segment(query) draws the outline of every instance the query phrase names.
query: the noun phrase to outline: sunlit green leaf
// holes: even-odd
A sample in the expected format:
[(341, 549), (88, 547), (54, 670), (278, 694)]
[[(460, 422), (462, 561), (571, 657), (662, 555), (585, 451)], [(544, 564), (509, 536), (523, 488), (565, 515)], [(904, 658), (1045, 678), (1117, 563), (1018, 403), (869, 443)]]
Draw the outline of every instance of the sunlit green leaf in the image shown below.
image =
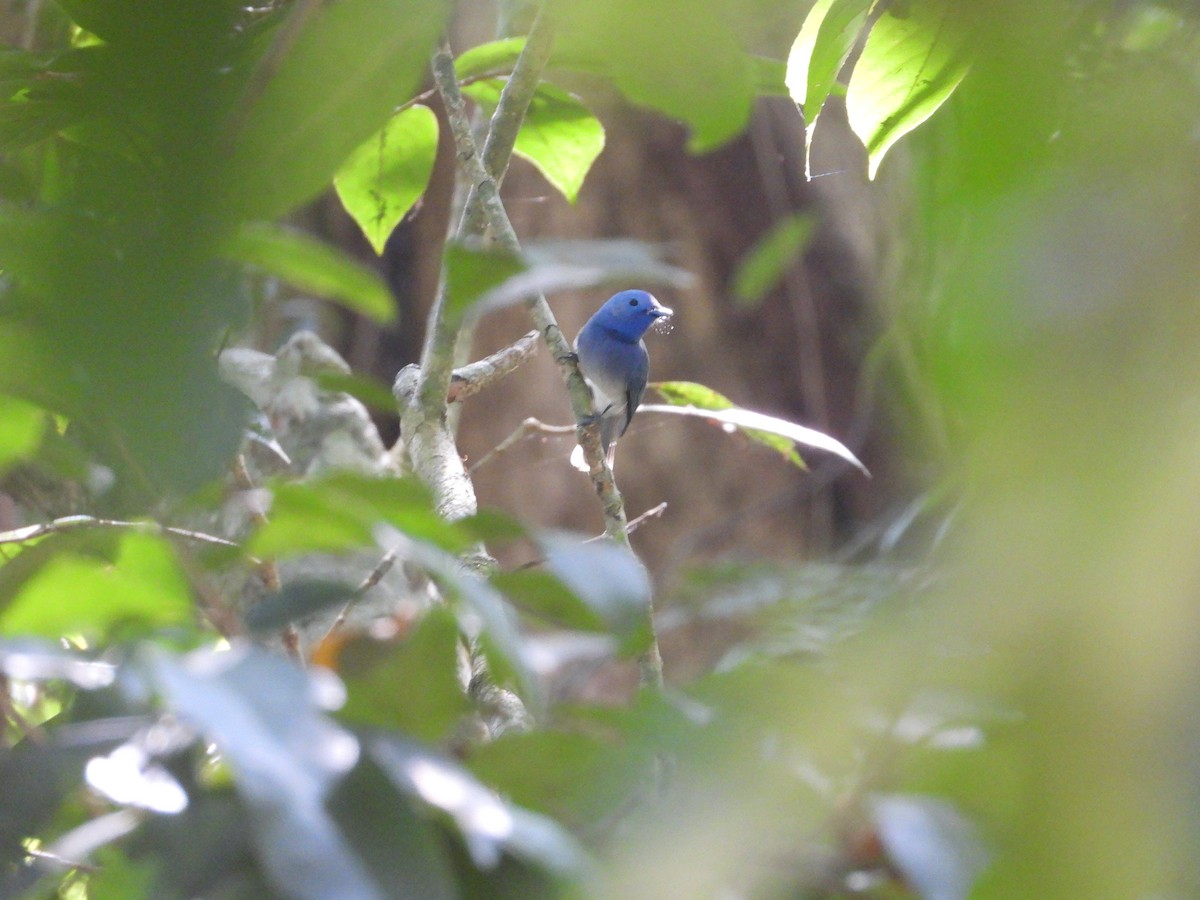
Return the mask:
[(302, 289), (323, 297), (336, 300), (346, 307), (382, 323), (390, 322), (395, 316), (396, 304), (386, 284), (373, 270), (347, 256), (343, 251), (296, 231), (273, 225), (257, 223), (242, 227), (227, 248), (228, 255), (239, 261), (254, 265)]
[(114, 562), (64, 552), (48, 560), (28, 580), (0, 616), (0, 634), (32, 634), (55, 638), (74, 633), (100, 637), (125, 624), (145, 628), (187, 624), (194, 620), (195, 612), (188, 585), (170, 545), (159, 536), (130, 532), (121, 535)]
[(36, 450), (45, 431), (46, 413), (40, 408), (22, 400), (0, 394), (0, 471), (10, 464), (27, 456)]
[(739, 303), (748, 306), (757, 305), (763, 297), (784, 275), (808, 245), (815, 228), (815, 218), (808, 213), (797, 213), (781, 220), (757, 241), (739, 265), (733, 277), (733, 293)]
[(922, 3), (891, 4), (872, 26), (862, 54), (853, 68), (846, 99), (850, 124), (868, 151), (870, 178), (874, 178), (887, 151), (899, 139), (929, 118), (950, 96), (969, 70), (965, 11), (952, 0), (928, 0)]
[(809, 173), (812, 142), (818, 117), (825, 102), (835, 87), (837, 77), (858, 39), (874, 0), (818, 0), (811, 9), (789, 55), (786, 76), (788, 89), (794, 100), (801, 105), (805, 121), (805, 171)]
[(398, 113), (377, 133), (357, 148), (340, 168), (334, 178), (336, 190), (345, 208), (355, 220), (377, 253), (382, 255), (387, 240), (397, 224), (425, 191), (436, 157), (439, 130), (436, 116), (428, 107), (417, 105)]
[(288, 18), (280, 26), (248, 92), (233, 116), (236, 140), (228, 185), (227, 204), (244, 218), (272, 218), (305, 201), (329, 185), (338, 168), (354, 150), (382, 127), (394, 109), (413, 95), (437, 36), (446, 21), (449, 5), (443, 0), (342, 0), (329, 4), (287, 6)]
[[(537, 87), (517, 136), (514, 148), (516, 154), (532, 163), (569, 202), (574, 203), (589, 169), (605, 145), (604, 127), (580, 101), (565, 91), (544, 82)], [(475, 82), (463, 88), (463, 92), (491, 112), (499, 100), (504, 83), (501, 78)]]

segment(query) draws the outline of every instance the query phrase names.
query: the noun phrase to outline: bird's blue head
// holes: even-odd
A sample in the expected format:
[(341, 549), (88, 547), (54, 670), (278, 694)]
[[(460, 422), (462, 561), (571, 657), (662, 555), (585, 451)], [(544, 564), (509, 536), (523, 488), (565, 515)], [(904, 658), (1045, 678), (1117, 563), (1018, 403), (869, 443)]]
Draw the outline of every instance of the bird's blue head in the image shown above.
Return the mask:
[(598, 310), (593, 319), (604, 328), (629, 341), (637, 341), (643, 336), (647, 329), (660, 319), (671, 316), (673, 312), (670, 308), (664, 307), (648, 292), (640, 290), (627, 290), (615, 294)]

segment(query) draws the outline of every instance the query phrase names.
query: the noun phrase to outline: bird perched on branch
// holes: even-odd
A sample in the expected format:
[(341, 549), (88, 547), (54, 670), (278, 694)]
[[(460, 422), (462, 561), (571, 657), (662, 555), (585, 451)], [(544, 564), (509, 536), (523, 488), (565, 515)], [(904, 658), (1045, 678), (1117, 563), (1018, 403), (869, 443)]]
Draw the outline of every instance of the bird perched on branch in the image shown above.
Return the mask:
[(659, 320), (671, 316), (673, 311), (663, 306), (648, 291), (626, 290), (616, 294), (603, 304), (581, 329), (575, 341), (575, 350), (582, 373), (592, 387), (595, 403), (595, 413), (601, 423), (601, 440), (610, 468), (613, 464), (616, 439), (623, 435), (643, 397), (649, 372), (649, 358), (642, 335)]

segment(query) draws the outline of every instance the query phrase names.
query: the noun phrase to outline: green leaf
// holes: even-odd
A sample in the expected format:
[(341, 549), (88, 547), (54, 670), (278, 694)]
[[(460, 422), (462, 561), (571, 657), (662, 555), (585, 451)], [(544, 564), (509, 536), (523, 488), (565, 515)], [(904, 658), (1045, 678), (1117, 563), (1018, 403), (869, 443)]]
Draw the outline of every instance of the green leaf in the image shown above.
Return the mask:
[(845, 63), (858, 38), (874, 0), (818, 0), (808, 14), (788, 57), (786, 81), (790, 95), (801, 106), (808, 129), (812, 129), (842, 67)]
[(459, 900), (462, 896), (451, 860), (451, 848), (439, 823), (430, 817), (424, 805), (400, 793), (380, 767), (369, 758), (363, 758), (347, 776), (338, 783), (326, 805), (341, 830), (379, 884), (387, 886), (385, 897), (427, 900)]
[(787, 66), (783, 61), (767, 57), (750, 55), (749, 59), (756, 93), (761, 96), (778, 96), (783, 97), (790, 96), (786, 80)]
[[(822, 432), (775, 417), (733, 406), (728, 399), (706, 387), (686, 382), (671, 382), (660, 385), (651, 385), (661, 392), (672, 405), (643, 405), (641, 411), (691, 416), (708, 420), (724, 427), (733, 426), (754, 440), (780, 452), (803, 469), (807, 468), (794, 450), (794, 443), (831, 453), (845, 460), (870, 478), (870, 472), (845, 445)], [(700, 407), (683, 399), (691, 396), (705, 405)]]
[(952, 0), (927, 0), (919, 3), (892, 4), (873, 25), (862, 54), (855, 65), (847, 91), (847, 108), (851, 126), (867, 149), (869, 161), (869, 175), (873, 180), (886, 153), (895, 142), (929, 118), (950, 96), (966, 74), (970, 64), (966, 48), (967, 29), (962, 8)]
[(259, 649), (245, 647), (228, 651), (198, 651), (178, 661), (159, 651), (147, 654), (147, 668), (167, 710), (211, 740), (228, 763), (250, 821), (256, 854), (281, 895), (299, 898), (335, 897), (374, 900), (382, 895), (338, 829), (324, 803), (331, 790), (359, 758), (358, 742), (315, 705), (319, 683), (287, 660)]
[(733, 408), (735, 404), (725, 396), (708, 387), (698, 383), (682, 381), (655, 382), (651, 386), (667, 403), (678, 406), (693, 406), (699, 409), (719, 410)]
[(38, 448), (45, 430), (47, 414), (40, 408), (23, 400), (0, 394), (0, 471), (12, 463), (28, 457)]
[(129, 624), (149, 628), (192, 623), (195, 615), (188, 585), (169, 543), (155, 535), (129, 532), (120, 536), (115, 561), (63, 552), (49, 559), (26, 582), (0, 616), (0, 634), (33, 634), (57, 639), (66, 634), (81, 633), (91, 637), (103, 637), (119, 626)]
[(430, 743), (445, 740), (471, 707), (458, 676), (459, 627), (454, 615), (442, 606), (428, 611), (411, 633), (401, 640), (392, 642), (361, 640), (351, 642), (340, 651), (337, 670), (346, 684), (348, 696), (340, 715), (346, 720), (357, 724), (393, 729)]
[(312, 579), (304, 579), (286, 582), (277, 593), (266, 595), (245, 614), (245, 624), (251, 632), (266, 632), (277, 630), (290, 623), (310, 617), (331, 608), (343, 605), (353, 597), (355, 592), (354, 586), (341, 582)]
[(815, 218), (808, 213), (797, 213), (779, 221), (763, 237), (758, 240), (741, 262), (733, 277), (733, 292), (740, 305), (747, 306), (757, 305), (763, 297), (782, 277), (808, 245), (815, 229)]
[(453, 242), (446, 245), (444, 256), (447, 300), (446, 315), (453, 320), (464, 314), (491, 290), (511, 280), (526, 269), (525, 263), (511, 254), (497, 249), (482, 249), (461, 243)]
[(301, 233), (275, 225), (256, 223), (243, 226), (227, 246), (226, 253), (232, 259), (256, 266), (303, 290), (338, 301), (346, 307), (381, 323), (390, 322), (395, 316), (396, 302), (387, 286), (376, 272), (347, 256), (344, 252)]
[(475, 865), (482, 869), (494, 868), (504, 853), (509, 853), (553, 872), (579, 874), (587, 857), (570, 835), (552, 820), (506, 802), (455, 761), (435, 754), (412, 742), (386, 735), (372, 735), (364, 741), (365, 749), (399, 789), (451, 817), (460, 832)]
[(301, 483), (289, 482), (274, 486), (269, 522), (250, 540), (250, 551), (259, 556), (275, 557), (310, 552), (338, 552), (375, 545), (375, 528), (382, 523), (388, 523), (410, 537), (431, 542), (452, 551), (462, 550), (469, 539), (435, 513), (428, 489), (414, 478), (382, 478), (347, 472), (336, 472), (326, 477)]
[(526, 42), (525, 37), (514, 37), (488, 42), (469, 49), (458, 55), (455, 61), (456, 75), (461, 80), (470, 79), (489, 74), (507, 74), (511, 71)]
[(322, 372), (315, 375), (315, 381), (321, 390), (348, 394), (369, 408), (379, 412), (394, 415), (396, 410), (396, 401), (391, 391), (376, 380), (351, 373), (329, 372)]
[[(543, 81), (537, 88), (516, 139), (514, 150), (517, 155), (532, 163), (570, 203), (574, 203), (588, 171), (606, 144), (603, 126), (581, 102), (570, 94)], [(504, 85), (504, 79), (488, 79), (465, 86), (462, 91), (490, 112), (495, 109)]]
[(837, 77), (859, 37), (874, 0), (818, 0), (809, 13), (789, 54), (786, 79), (789, 92), (795, 101), (801, 105), (805, 121), (805, 174), (810, 172), (811, 147), (816, 125), (821, 109), (835, 86)]
[(586, 61), (604, 73), (628, 100), (683, 121), (691, 130), (688, 146), (693, 153), (712, 151), (742, 132), (750, 120), (755, 91), (753, 67), (735, 32), (715, 5), (695, 3), (691, 0), (612, 0), (603, 4), (587, 0), (575, 0), (565, 4), (554, 60)]
[[(719, 411), (735, 408), (735, 404), (725, 396), (701, 384), (690, 382), (669, 382), (655, 383), (650, 386), (658, 392), (669, 405), (680, 407), (693, 407), (699, 410)], [(808, 468), (796, 450), (792, 441), (775, 434), (750, 430), (744, 431), (747, 437), (783, 455), (787, 460), (803, 470)]]
[(945, 801), (928, 796), (897, 794), (883, 794), (870, 797), (870, 809), (879, 836), (889, 860), (922, 898), (956, 898), (970, 895), (976, 881), (987, 866), (989, 856), (973, 824), (953, 806)]
[(603, 621), (606, 627), (622, 641), (622, 652), (636, 653), (645, 649), (651, 638), (649, 618), (650, 586), (648, 574), (630, 549), (610, 541), (583, 542), (578, 537), (549, 533), (540, 536), (539, 543), (545, 555), (547, 568), (576, 596)]
[(341, 0), (328, 4), (292, 4), (255, 76), (267, 78), (264, 85), (255, 78), (233, 118), (236, 131), (227, 202), (241, 218), (272, 218), (307, 200), (325, 188), (351, 152), (382, 127), (394, 109), (412, 96), (423, 74), (435, 40), (446, 22), (450, 5), (444, 0)]
[(594, 632), (606, 632), (618, 638), (622, 653), (642, 652), (650, 640), (649, 611), (649, 583), (645, 570), (629, 550), (608, 541), (584, 542), (575, 536), (550, 533), (539, 536), (538, 542), (544, 555), (544, 568), (497, 573), (491, 582), (510, 597), (519, 608), (561, 627)]
[(616, 239), (612, 240), (579, 240), (545, 241), (527, 244), (521, 253), (521, 268), (514, 268), (507, 276), (498, 265), (488, 270), (488, 279), (479, 278), (471, 289), (480, 291), (475, 302), (490, 310), (524, 300), (539, 293), (548, 294), (565, 290), (578, 290), (616, 284), (662, 284), (683, 288), (691, 283), (692, 273), (662, 261), (659, 248), (634, 240)]
[(360, 227), (377, 254), (382, 255), (387, 240), (397, 224), (424, 193), (436, 158), (439, 131), (437, 117), (428, 107), (417, 105), (398, 113), (383, 128), (354, 151), (334, 176), (335, 187), (343, 205)]

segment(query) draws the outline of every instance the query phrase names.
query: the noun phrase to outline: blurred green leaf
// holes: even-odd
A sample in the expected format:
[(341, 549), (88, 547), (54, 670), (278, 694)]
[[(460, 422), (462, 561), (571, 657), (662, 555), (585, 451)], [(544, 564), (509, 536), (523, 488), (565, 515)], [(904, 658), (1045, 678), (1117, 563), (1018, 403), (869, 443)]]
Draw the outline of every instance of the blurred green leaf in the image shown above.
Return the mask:
[(483, 249), (455, 242), (447, 244), (444, 256), (447, 302), (446, 315), (456, 318), (463, 315), (490, 291), (511, 280), (527, 268), (523, 261), (506, 252), (492, 249)]
[(614, 0), (601, 4), (583, 0), (563, 4), (555, 59), (586, 60), (608, 77), (629, 100), (685, 122), (691, 130), (688, 146), (693, 153), (709, 152), (732, 139), (748, 125), (755, 94), (753, 65), (719, 6), (693, 3), (688, 0)]
[(380, 323), (388, 323), (396, 317), (396, 302), (386, 284), (376, 272), (348, 256), (344, 251), (314, 239), (300, 232), (274, 225), (256, 223), (243, 226), (227, 246), (227, 253), (232, 259), (258, 267), (303, 290), (331, 299)]
[(299, 4), (290, 6), (233, 119), (236, 144), (227, 182), (227, 204), (241, 218), (273, 218), (309, 199), (329, 185), (337, 169), (353, 151), (383, 126), (394, 109), (414, 94), (437, 36), (448, 18), (449, 4), (442, 0), (341, 0), (332, 4)]
[(609, 542), (584, 542), (577, 537), (563, 534), (545, 533), (537, 538), (544, 556), (544, 567), (497, 573), (491, 581), (522, 610), (558, 626), (577, 630), (609, 632), (618, 639), (624, 654), (644, 651), (650, 640), (649, 611), (649, 581), (645, 570), (629, 550)]
[(493, 273), (496, 277), (484, 288), (477, 301), (480, 307), (491, 310), (522, 301), (536, 295), (632, 282), (644, 284), (664, 284), (684, 288), (692, 282), (691, 273), (662, 260), (659, 248), (634, 240), (609, 240), (545, 241), (526, 244), (521, 255), (522, 266), (503, 277), (498, 269)]
[(597, 613), (585, 604), (552, 573), (534, 568), (496, 573), (491, 579), (492, 584), (503, 593), (520, 611), (532, 615), (556, 626), (587, 631), (605, 631), (605, 623)]
[(365, 749), (399, 789), (448, 814), (454, 821), (476, 866), (483, 869), (494, 868), (505, 851), (554, 872), (573, 872), (579, 875), (586, 862), (585, 854), (570, 835), (551, 820), (506, 802), (460, 765), (422, 748), (414, 743), (386, 735), (376, 735), (365, 740)]
[(797, 213), (779, 221), (762, 237), (754, 245), (740, 263), (734, 274), (732, 283), (734, 295), (741, 306), (752, 306), (758, 304), (766, 293), (779, 281), (807, 247), (815, 230), (815, 219), (811, 214)]
[(935, 798), (910, 795), (889, 794), (872, 797), (870, 805), (880, 839), (889, 859), (906, 881), (926, 900), (966, 900), (988, 861), (988, 856), (971, 823), (951, 805)]
[(510, 73), (526, 42), (525, 37), (513, 37), (483, 43), (464, 51), (455, 58), (456, 74), (460, 80), (467, 80), (484, 75), (497, 75)]
[(318, 551), (336, 552), (375, 545), (375, 528), (384, 523), (390, 524), (411, 538), (428, 541), (452, 551), (464, 549), (469, 541), (460, 531), (436, 514), (428, 488), (414, 478), (376, 477), (344, 471), (306, 482), (285, 482), (274, 487), (269, 521), (250, 541), (249, 548), (255, 555), (271, 557)]
[(966, 14), (953, 0), (926, 0), (922, 2), (889, 5), (871, 27), (864, 49), (853, 68), (846, 99), (850, 124), (868, 151), (870, 176), (873, 180), (887, 151), (899, 139), (928, 119), (950, 96), (969, 70)]
[(0, 615), (0, 634), (35, 634), (55, 639), (67, 634), (81, 633), (93, 637), (104, 637), (123, 624), (148, 628), (192, 623), (195, 613), (189, 588), (169, 543), (157, 536), (128, 531), (120, 536), (114, 561), (62, 552), (45, 561), (25, 582)]
[(0, 394), (0, 472), (14, 462), (27, 457), (38, 448), (45, 430), (47, 415), (41, 408), (22, 400)]
[(452, 859), (441, 829), (430, 819), (425, 808), (399, 791), (379, 766), (369, 758), (364, 758), (337, 786), (327, 804), (331, 814), (354, 847), (355, 853), (368, 867), (377, 883), (385, 887), (384, 897), (426, 900), (459, 900), (462, 895), (452, 864)]
[(627, 748), (619, 741), (608, 741), (582, 733), (542, 729), (527, 733), (509, 733), (473, 749), (469, 759), (470, 768), (478, 778), (522, 806), (550, 815), (577, 831), (586, 829), (600, 819), (611, 814), (627, 799), (628, 783), (622, 788), (628, 763)]
[(630, 549), (610, 541), (583, 542), (579, 537), (545, 532), (538, 539), (545, 556), (547, 568), (576, 596), (593, 611), (621, 641), (625, 652), (635, 653), (644, 650), (652, 637), (649, 623), (650, 583), (646, 570)]
[(355, 595), (355, 586), (340, 582), (311, 579), (297, 579), (286, 582), (278, 592), (266, 595), (248, 610), (244, 618), (247, 628), (254, 632), (267, 632), (280, 629), (286, 625), (343, 605)]
[(386, 387), (373, 379), (351, 373), (329, 372), (322, 372), (315, 375), (315, 380), (319, 387), (325, 391), (345, 393), (355, 398), (374, 411), (390, 414), (395, 414), (397, 403), (391, 391)]
[(334, 184), (343, 205), (360, 227), (377, 254), (382, 255), (388, 238), (397, 224), (424, 193), (436, 158), (439, 128), (436, 116), (428, 107), (417, 105), (399, 112), (376, 134), (359, 146), (342, 165), (334, 177)]
[(446, 740), (471, 708), (458, 674), (460, 631), (454, 615), (443, 607), (434, 607), (425, 614), (410, 634), (398, 640), (382, 642), (363, 639), (350, 642), (339, 652), (338, 669), (347, 686), (348, 696), (340, 714), (345, 720), (361, 725), (393, 729), (432, 744)]
[(178, 661), (161, 652), (148, 653), (144, 663), (168, 710), (215, 744), (232, 769), (238, 793), (245, 804), (259, 858), (282, 895), (315, 900), (332, 897), (377, 900), (383, 892), (375, 885), (329, 815), (325, 802), (336, 783), (358, 761), (359, 749), (355, 738), (327, 718), (314, 702), (317, 686), (305, 672), (281, 657), (256, 649), (245, 648), (231, 651), (197, 651)]
[[(543, 81), (536, 89), (516, 139), (514, 152), (534, 165), (570, 203), (574, 203), (590, 168), (604, 147), (605, 138), (603, 126), (579, 100), (570, 94)], [(491, 113), (498, 103), (505, 82), (498, 78), (475, 82), (463, 88), (463, 92)]]

